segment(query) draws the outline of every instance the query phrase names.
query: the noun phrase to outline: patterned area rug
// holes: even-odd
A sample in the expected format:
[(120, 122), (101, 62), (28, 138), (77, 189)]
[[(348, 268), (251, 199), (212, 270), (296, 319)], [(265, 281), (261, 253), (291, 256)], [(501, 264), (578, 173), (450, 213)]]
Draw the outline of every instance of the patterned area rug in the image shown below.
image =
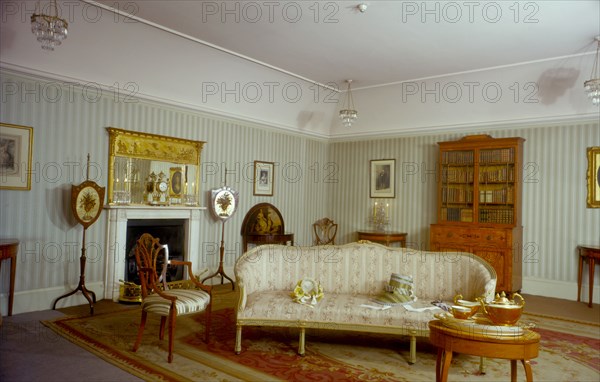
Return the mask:
[[(88, 317), (67, 317), (43, 323), (56, 332), (113, 364), (146, 380), (166, 381), (170, 380), (185, 381), (274, 381), (278, 380), (299, 381), (435, 381), (436, 350), (424, 337), (417, 341), (417, 364), (408, 365), (408, 339), (403, 337), (332, 331), (306, 331), (306, 354), (303, 358), (296, 354), (298, 342), (297, 330), (282, 328), (243, 328), (243, 352), (239, 355), (234, 355), (235, 321), (233, 308), (213, 312), (213, 324), (210, 344), (203, 343), (203, 315), (179, 318), (177, 324), (174, 363), (167, 364), (166, 341), (158, 340), (159, 318), (150, 317), (140, 349), (135, 354), (131, 351), (140, 318), (139, 309), (130, 309)], [(535, 381), (600, 381), (600, 326), (539, 316), (526, 315), (522, 319), (535, 322), (542, 338), (539, 357), (531, 361)], [(466, 355), (455, 355), (450, 370), (449, 381), (501, 381), (510, 379), (510, 365), (508, 360), (487, 359), (485, 375), (479, 374), (479, 358)], [(518, 367), (518, 380), (524, 380), (523, 368)]]

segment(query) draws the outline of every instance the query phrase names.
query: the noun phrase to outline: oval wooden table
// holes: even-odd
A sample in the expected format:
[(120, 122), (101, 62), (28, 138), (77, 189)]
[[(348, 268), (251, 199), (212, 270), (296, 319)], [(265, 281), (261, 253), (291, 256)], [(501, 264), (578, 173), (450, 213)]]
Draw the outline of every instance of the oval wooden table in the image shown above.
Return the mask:
[(511, 381), (515, 382), (517, 378), (517, 370), (516, 363), (519, 359), (524, 367), (527, 382), (533, 381), (533, 375), (529, 360), (538, 357), (540, 336), (538, 333), (526, 329), (522, 335), (516, 336), (487, 336), (475, 333), (472, 330), (446, 327), (440, 320), (434, 320), (429, 322), (430, 333), (429, 338), (432, 344), (438, 347), (436, 366), (436, 381), (447, 381), (450, 366), (454, 352), (489, 358), (509, 359), (511, 367)]

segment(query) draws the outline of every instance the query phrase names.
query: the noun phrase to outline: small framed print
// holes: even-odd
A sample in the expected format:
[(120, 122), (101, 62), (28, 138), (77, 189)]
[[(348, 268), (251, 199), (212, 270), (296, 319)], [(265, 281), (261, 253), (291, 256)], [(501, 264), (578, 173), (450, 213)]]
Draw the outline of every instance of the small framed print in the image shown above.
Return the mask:
[(380, 160), (370, 160), (370, 198), (395, 198), (395, 159), (384, 159)]
[(31, 127), (0, 123), (0, 189), (17, 190), (31, 190), (31, 173), (33, 142), (33, 128)]
[(273, 196), (274, 172), (274, 163), (272, 162), (254, 161), (254, 190), (253, 195), (260, 196)]
[(182, 168), (178, 167), (171, 167), (169, 176), (170, 174), (169, 180), (170, 178), (169, 196), (172, 198), (181, 198), (183, 190), (183, 177)]
[(589, 147), (587, 150), (588, 167), (587, 174), (587, 208), (600, 208), (600, 146), (596, 146), (594, 147)]

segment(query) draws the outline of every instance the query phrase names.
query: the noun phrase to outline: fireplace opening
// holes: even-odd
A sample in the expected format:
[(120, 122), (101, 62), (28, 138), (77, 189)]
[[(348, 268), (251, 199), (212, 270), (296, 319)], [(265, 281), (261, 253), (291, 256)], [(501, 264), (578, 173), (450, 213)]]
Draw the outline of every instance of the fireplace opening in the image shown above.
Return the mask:
[[(142, 234), (147, 233), (159, 239), (161, 244), (167, 244), (169, 251), (169, 258), (172, 260), (185, 260), (185, 231), (186, 219), (130, 219), (127, 221), (126, 242), (127, 264), (124, 277), (124, 281), (140, 284), (135, 257), (135, 245)], [(167, 273), (167, 282), (181, 280), (183, 279), (183, 266), (169, 266)]]

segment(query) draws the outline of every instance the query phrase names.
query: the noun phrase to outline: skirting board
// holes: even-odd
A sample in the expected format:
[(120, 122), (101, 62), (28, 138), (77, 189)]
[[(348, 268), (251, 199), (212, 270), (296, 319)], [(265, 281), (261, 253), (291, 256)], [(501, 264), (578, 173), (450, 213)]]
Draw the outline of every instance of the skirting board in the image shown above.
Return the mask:
[[(564, 299), (575, 301), (577, 301), (577, 283), (558, 281), (554, 281), (545, 279), (529, 278), (523, 278), (522, 292), (527, 294)], [(587, 303), (589, 295), (589, 284), (583, 282), (581, 289), (581, 301)], [(600, 304), (600, 289), (598, 285), (594, 285), (593, 296), (593, 303)]]
[[(13, 315), (17, 314), (51, 309), (56, 299), (65, 294), (68, 293), (77, 287), (77, 284), (72, 287), (57, 287), (42, 289), (15, 292), (14, 296), (13, 311)], [(63, 298), (58, 302), (57, 307), (58, 308), (80, 305), (88, 303), (80, 290), (78, 292), (68, 297)], [(89, 291), (93, 291), (96, 295), (96, 300), (98, 301), (104, 298), (104, 282), (93, 282), (88, 284), (86, 282), (86, 287)], [(8, 291), (0, 295), (0, 309), (4, 317), (8, 314)]]

